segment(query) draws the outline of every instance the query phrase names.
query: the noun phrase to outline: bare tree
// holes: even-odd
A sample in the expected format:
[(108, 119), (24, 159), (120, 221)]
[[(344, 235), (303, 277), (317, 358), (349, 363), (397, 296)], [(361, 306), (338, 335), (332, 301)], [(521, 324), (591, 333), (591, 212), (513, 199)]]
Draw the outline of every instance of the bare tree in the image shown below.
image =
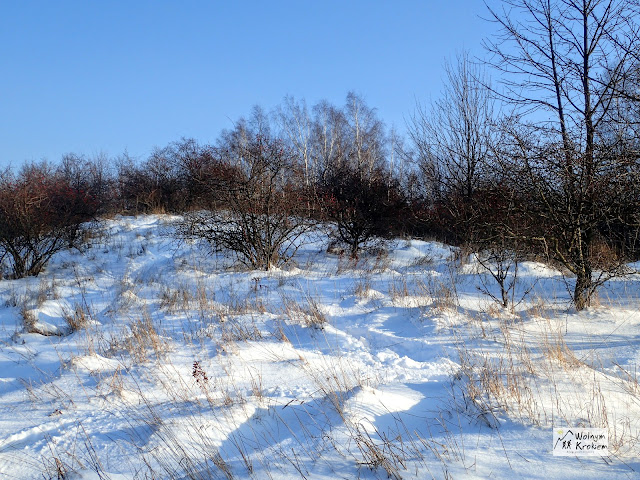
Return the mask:
[(384, 124), (377, 116), (376, 110), (369, 107), (361, 97), (351, 91), (347, 96), (345, 106), (341, 111), (322, 102), (314, 111), (316, 115), (314, 123), (315, 145), (323, 166), (322, 172), (318, 179), (320, 199), (324, 217), (335, 225), (333, 241), (347, 246), (351, 257), (355, 259), (362, 249), (379, 242), (381, 238), (397, 232), (407, 211), (407, 203), (394, 172), (392, 162), (388, 162), (387, 154), (394, 151), (386, 134)]
[(84, 192), (92, 197), (93, 201), (97, 202), (98, 206), (98, 213), (103, 213), (114, 207), (115, 198), (115, 184), (114, 173), (111, 169), (111, 163), (106, 154), (101, 153), (91, 158), (89, 158), (71, 153), (64, 155), (57, 169), (56, 173), (63, 180), (68, 183), (70, 187), (78, 191)]
[(457, 56), (455, 63), (445, 62), (446, 80), (442, 96), (428, 108), (419, 103), (408, 125), (408, 133), (418, 152), (425, 174), (432, 177), (440, 191), (447, 195), (453, 194), (470, 201), (490, 167), (493, 133), (495, 129), (494, 107), (486, 75), (482, 69), (470, 61), (468, 53), (464, 52)]
[(501, 82), (504, 89), (499, 94), (502, 100), (514, 105), (527, 120), (527, 137), (513, 140), (521, 147), (512, 167), (527, 179), (536, 217), (549, 228), (538, 240), (544, 242), (550, 254), (577, 277), (572, 296), (576, 309), (580, 310), (588, 306), (592, 295), (605, 280), (621, 272), (622, 257), (619, 252), (609, 251), (607, 260), (603, 261), (600, 227), (610, 221), (630, 184), (629, 174), (637, 167), (635, 155), (621, 155), (621, 138), (612, 143), (605, 126), (625, 89), (629, 68), (639, 48), (637, 4), (632, 0), (504, 0), (502, 10), (489, 8), (491, 18), (500, 29), (496, 39), (487, 43), (494, 67), (502, 73)]
[(311, 127), (311, 138), (316, 180), (321, 183), (325, 182), (333, 167), (341, 168), (345, 158), (348, 144), (347, 121), (343, 111), (326, 101), (321, 101), (313, 107), (313, 119)]
[[(502, 176), (495, 175), (495, 183), (474, 192), (474, 206), (468, 234), (467, 245), (484, 273), (487, 273), (492, 282), (480, 278), (483, 286), (478, 288), (504, 308), (514, 308), (529, 293), (530, 288), (523, 292), (521, 297), (516, 299), (519, 265), (528, 252), (522, 234), (526, 225), (526, 217), (523, 218), (521, 205), (526, 202), (514, 180), (506, 176), (507, 172), (501, 172)], [(492, 283), (499, 288), (499, 294), (494, 293), (488, 283)]]
[(428, 107), (418, 104), (415, 112), (408, 122), (408, 134), (416, 154), (426, 192), (432, 203), (436, 206), (448, 241), (467, 242), (470, 232), (476, 191), (493, 183), (495, 179), (495, 165), (492, 158), (497, 135), (494, 116), (494, 104), (484, 70), (471, 62), (466, 52), (458, 55), (454, 63), (449, 62), (445, 64), (446, 80), (442, 96)]
[(0, 260), (7, 258), (14, 276), (18, 278), (26, 276), (37, 276), (55, 253), (76, 244), (81, 235), (83, 223), (92, 219), (98, 208), (98, 204), (89, 193), (75, 186), (45, 163), (25, 165), (17, 175), (5, 170), (0, 176)]
[(362, 179), (373, 178), (373, 171), (383, 167), (386, 150), (386, 138), (384, 124), (377, 116), (375, 109), (369, 107), (361, 97), (353, 92), (348, 92), (346, 104), (344, 109), (348, 127), (348, 147), (345, 160), (349, 163), (351, 170), (358, 172)]
[(322, 204), (326, 219), (330, 220), (335, 226), (333, 242), (347, 246), (351, 258), (357, 258), (362, 249), (379, 245), (386, 238), (397, 232), (399, 226), (408, 210), (407, 203), (397, 181), (388, 179), (388, 171), (374, 170), (367, 178), (362, 178), (361, 173), (352, 166), (344, 165), (339, 169), (333, 169), (326, 182), (320, 187)]
[[(218, 201), (218, 207), (215, 211), (202, 210), (186, 214), (182, 229), (183, 236), (206, 238), (216, 250), (227, 250), (236, 254), (239, 261), (250, 268), (267, 270), (290, 261), (300, 244), (300, 238), (310, 227), (307, 209), (308, 203), (304, 197), (305, 190), (298, 188), (295, 181), (298, 177), (293, 156), (283, 141), (277, 138), (266, 137), (247, 128), (247, 122), (239, 122), (235, 130), (225, 134), (220, 146), (216, 150), (218, 156), (213, 173), (205, 177), (207, 186)], [(252, 124), (265, 131), (265, 125)]]
[(312, 122), (305, 100), (297, 102), (293, 97), (287, 96), (284, 100), (284, 104), (279, 107), (276, 111), (276, 117), (280, 126), (289, 142), (293, 151), (298, 159), (302, 162), (303, 180), (304, 186), (308, 188), (312, 185), (314, 174), (313, 155), (311, 139), (311, 134)]

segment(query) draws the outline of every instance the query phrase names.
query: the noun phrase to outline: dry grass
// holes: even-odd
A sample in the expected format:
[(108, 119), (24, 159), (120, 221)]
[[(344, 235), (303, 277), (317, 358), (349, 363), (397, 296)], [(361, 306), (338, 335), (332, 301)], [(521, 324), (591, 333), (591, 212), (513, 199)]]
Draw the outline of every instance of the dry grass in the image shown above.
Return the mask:
[(121, 348), (128, 352), (137, 363), (145, 363), (149, 358), (149, 353), (152, 351), (156, 359), (162, 359), (169, 349), (169, 342), (159, 334), (156, 329), (152, 318), (147, 309), (143, 308), (142, 314), (138, 317), (133, 319), (128, 326), (128, 332), (123, 336)]
[(459, 304), (458, 296), (455, 284), (448, 281), (448, 278), (443, 280), (439, 277), (430, 276), (424, 281), (417, 280), (416, 287), (420, 295), (426, 297), (430, 298), (432, 302), (430, 307), (434, 312), (442, 314), (456, 310)]
[(432, 256), (430, 255), (425, 254), (415, 258), (410, 264), (409, 266), (412, 267), (430, 267), (434, 265), (434, 260)]
[[(462, 333), (458, 343), (458, 369), (453, 395), (460, 411), (492, 428), (498, 428), (500, 414), (504, 412), (524, 423), (545, 427), (568, 425), (608, 429), (610, 452), (634, 451), (638, 443), (638, 423), (615, 409), (624, 404), (636, 411), (640, 406), (637, 378), (621, 368), (617, 386), (614, 377), (601, 371), (601, 366), (586, 364), (567, 343), (563, 323), (554, 318), (539, 316), (547, 313), (546, 305), (534, 300), (532, 309), (528, 310), (529, 319), (527, 329), (521, 320), (499, 318), (485, 321), (483, 338), (492, 341), (481, 346), (470, 342), (473, 336)], [(479, 328), (470, 321), (469, 327)]]
[(171, 314), (179, 312), (186, 312), (190, 310), (193, 301), (193, 297), (188, 288), (185, 287), (173, 288), (166, 285), (161, 285), (160, 295), (159, 293), (160, 301), (160, 307)]
[(300, 302), (285, 296), (282, 297), (283, 313), (288, 320), (292, 323), (319, 330), (323, 330), (328, 321), (319, 304), (310, 293), (306, 293)]
[(88, 327), (93, 317), (90, 308), (85, 304), (76, 303), (72, 312), (63, 311), (63, 317), (68, 327), (70, 333), (85, 329)]
[(390, 298), (394, 302), (407, 297), (411, 294), (408, 287), (407, 282), (406, 276), (404, 275), (399, 277), (394, 277), (389, 281), (389, 285), (388, 289)]
[(257, 341), (263, 338), (262, 332), (255, 323), (255, 318), (250, 316), (250, 321), (247, 320), (246, 316), (231, 316), (220, 323), (221, 335), (221, 341), (225, 344), (232, 344), (238, 342)]
[(362, 298), (366, 298), (372, 289), (372, 280), (371, 275), (362, 275), (354, 284), (353, 290), (353, 294), (357, 297)]
[(406, 469), (407, 461), (407, 454), (402, 448), (397, 446), (396, 439), (391, 440), (375, 428), (373, 437), (368, 430), (360, 425), (356, 425), (352, 431), (353, 439), (362, 457), (358, 463), (374, 471), (382, 469), (389, 479), (402, 480), (401, 471)]
[(41, 333), (40, 329), (37, 328), (37, 317), (36, 313), (33, 309), (29, 309), (25, 304), (20, 309), (20, 315), (22, 319), (23, 326), (26, 333)]

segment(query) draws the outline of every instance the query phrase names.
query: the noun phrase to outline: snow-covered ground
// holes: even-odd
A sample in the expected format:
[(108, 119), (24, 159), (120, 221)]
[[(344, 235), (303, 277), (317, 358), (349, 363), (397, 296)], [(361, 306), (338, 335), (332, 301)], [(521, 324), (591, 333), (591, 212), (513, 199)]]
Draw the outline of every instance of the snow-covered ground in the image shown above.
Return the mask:
[[(559, 272), (534, 262), (520, 265), (517, 298), (529, 291), (514, 313), (503, 312), (482, 290), (496, 288), (473, 262), (461, 262), (453, 249), (433, 242), (399, 240), (390, 244), (388, 254), (352, 261), (326, 253), (326, 237), (310, 234), (289, 268), (264, 272), (241, 270), (230, 257), (211, 255), (205, 245), (173, 240), (172, 216), (140, 216), (106, 220), (83, 250), (59, 253), (39, 278), (0, 281), (0, 479), (44, 479), (375, 478), (515, 478), (566, 479), (640, 478), (640, 386), (636, 378), (640, 354), (640, 286), (634, 277), (609, 282), (589, 311), (577, 313), (570, 308), (565, 280)], [(607, 427), (611, 455), (604, 457), (560, 457), (552, 455), (552, 427)]]

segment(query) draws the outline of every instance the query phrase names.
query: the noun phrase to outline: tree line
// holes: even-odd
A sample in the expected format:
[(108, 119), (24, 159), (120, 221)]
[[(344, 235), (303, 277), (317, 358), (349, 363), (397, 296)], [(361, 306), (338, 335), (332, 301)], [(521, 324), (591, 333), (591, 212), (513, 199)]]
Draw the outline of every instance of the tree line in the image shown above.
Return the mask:
[(575, 277), (571, 296), (578, 311), (588, 306), (597, 288), (610, 278), (628, 273), (628, 261), (639, 259), (639, 220), (640, 58), (637, 2), (630, 0), (504, 0), (495, 8), (488, 8), (489, 19), (496, 24), (496, 35), (485, 43), (487, 55), (481, 62), (463, 53), (445, 66), (446, 79), (441, 97), (433, 103), (418, 105), (408, 121), (405, 138), (387, 129), (375, 111), (356, 93), (349, 93), (342, 107), (323, 101), (310, 107), (304, 101), (288, 97), (269, 114), (259, 107), (222, 134), (214, 145), (204, 145), (187, 138), (155, 150), (141, 163), (124, 156), (114, 160), (67, 155), (58, 165), (29, 164), (16, 173), (9, 170), (0, 175), (0, 256), (14, 276), (37, 275), (53, 252), (76, 243), (83, 222), (100, 214), (166, 212), (185, 214), (178, 234), (207, 239), (215, 249), (231, 250), (248, 267), (267, 269), (290, 260), (302, 235), (318, 221), (333, 225), (330, 248), (355, 258), (384, 238), (402, 235), (437, 239), (468, 248), (500, 284), (502, 305), (507, 306), (512, 285), (508, 280), (522, 259), (533, 257), (554, 263)]

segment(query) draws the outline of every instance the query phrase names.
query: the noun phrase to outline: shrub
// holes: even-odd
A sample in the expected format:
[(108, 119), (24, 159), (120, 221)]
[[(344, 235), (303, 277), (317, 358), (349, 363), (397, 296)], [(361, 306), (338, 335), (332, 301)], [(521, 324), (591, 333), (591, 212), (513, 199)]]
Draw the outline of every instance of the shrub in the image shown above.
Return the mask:
[(378, 170), (367, 176), (350, 167), (334, 168), (321, 189), (322, 206), (327, 219), (335, 223), (336, 227), (334, 234), (335, 240), (348, 246), (351, 258), (355, 258), (361, 249), (371, 245), (375, 240), (394, 235), (401, 227), (401, 218), (408, 213), (408, 205), (396, 184)]
[(61, 250), (75, 245), (80, 236), (83, 223), (91, 219), (97, 211), (98, 204), (88, 193), (74, 187), (61, 175), (54, 172), (47, 163), (25, 165), (16, 176), (7, 170), (0, 177), (0, 257), (8, 260), (14, 277), (35, 276), (39, 274), (53, 255)]
[(226, 249), (235, 253), (239, 261), (250, 268), (266, 270), (287, 262), (297, 250), (300, 236), (309, 229), (310, 223), (306, 218), (309, 204), (292, 180), (292, 160), (290, 152), (279, 139), (242, 130), (231, 141), (217, 150), (218, 160), (209, 163), (210, 169), (202, 176), (204, 184), (209, 191), (211, 204), (216, 206), (217, 211), (203, 210), (186, 215), (181, 229), (183, 236), (205, 238), (216, 249)]

